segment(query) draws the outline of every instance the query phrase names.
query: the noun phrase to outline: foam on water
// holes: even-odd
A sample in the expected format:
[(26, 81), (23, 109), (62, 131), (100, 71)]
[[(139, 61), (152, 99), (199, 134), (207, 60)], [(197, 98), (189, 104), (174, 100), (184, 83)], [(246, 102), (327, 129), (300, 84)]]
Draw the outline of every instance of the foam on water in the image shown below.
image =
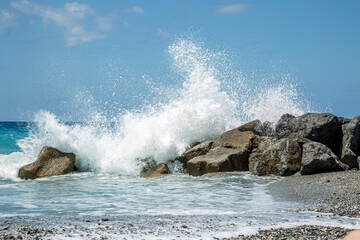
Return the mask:
[(138, 175), (142, 166), (137, 159), (152, 157), (159, 163), (172, 159), (181, 154), (190, 143), (216, 138), (223, 132), (237, 126), (243, 122), (255, 119), (275, 121), (284, 113), (299, 115), (304, 113), (305, 109), (294, 85), (283, 81), (277, 85), (265, 85), (255, 91), (250, 91), (251, 84), (243, 84), (237, 78), (237, 83), (246, 88), (237, 93), (231, 92), (239, 88), (231, 89), (224, 87), (234, 85), (222, 70), (221, 65), (216, 63), (219, 53), (206, 50), (203, 45), (188, 39), (179, 39), (174, 44), (170, 45), (168, 51), (173, 60), (174, 69), (182, 79), (183, 84), (172, 96), (169, 100), (150, 105), (135, 112), (126, 112), (111, 120), (111, 124), (106, 121), (106, 117), (98, 111), (89, 111), (90, 121), (86, 123), (76, 124), (65, 124), (59, 121), (55, 115), (46, 111), (39, 111), (35, 116), (36, 128), (32, 129), (29, 137), (18, 141), (21, 153), (0, 156), (0, 166), (6, 165), (7, 171), (0, 171), (0, 177), (8, 179), (15, 179), (18, 167), (33, 161), (43, 146), (48, 145), (64, 151), (77, 153), (77, 165), (80, 170), (128, 175)]

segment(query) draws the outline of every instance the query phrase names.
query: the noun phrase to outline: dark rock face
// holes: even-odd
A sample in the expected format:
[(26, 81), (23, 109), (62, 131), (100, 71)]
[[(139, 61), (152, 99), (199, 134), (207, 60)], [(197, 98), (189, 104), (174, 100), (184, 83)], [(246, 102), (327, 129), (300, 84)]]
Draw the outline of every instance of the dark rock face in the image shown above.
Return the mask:
[(328, 147), (323, 144), (316, 142), (310, 142), (303, 145), (303, 153), (301, 161), (302, 166), (300, 172), (303, 175), (315, 174), (318, 173), (336, 171), (343, 171), (349, 168), (348, 166), (340, 162), (338, 158)]
[(53, 176), (57, 175), (61, 175), (73, 172), (76, 169), (75, 164), (75, 157), (76, 157), (74, 153), (64, 153), (54, 148), (45, 146), (42, 149), (36, 161), (30, 164), (23, 166), (19, 171), (19, 177), (25, 179), (33, 179), (43, 177)]
[(249, 169), (253, 174), (262, 176), (271, 174), (283, 176), (287, 176), (292, 175), (300, 170), (301, 164), (301, 148), (296, 138), (289, 137), (278, 140), (269, 141), (265, 141), (260, 143), (258, 148), (253, 151), (250, 156), (249, 161)]
[(142, 175), (139, 176), (146, 178), (154, 178), (163, 176), (163, 175), (171, 173), (170, 172), (168, 166), (164, 163), (162, 163), (140, 174)]
[(331, 114), (327, 113), (308, 113), (306, 114), (295, 118), (288, 115), (282, 117), (280, 123), (276, 127), (276, 136), (280, 138), (284, 137), (290, 134), (296, 134), (299, 136), (309, 139), (313, 141), (322, 143), (329, 147), (338, 157), (341, 153), (341, 145), (342, 133), (341, 128), (342, 122), (339, 121), (337, 117)]
[(290, 121), (291, 120), (295, 118), (296, 117), (290, 114), (285, 114), (281, 116), (281, 117), (278, 121), (275, 127), (275, 133), (279, 136), (283, 135), (281, 134), (286, 134), (288, 129), (290, 129), (289, 123)]
[(341, 162), (345, 163), (345, 164), (349, 165), (350, 168), (355, 168), (359, 169), (360, 156), (360, 116), (358, 116), (353, 119), (347, 123), (342, 126), (343, 137), (342, 142), (342, 146), (343, 146), (341, 154)]
[(187, 168), (190, 175), (195, 176), (200, 176), (207, 173), (219, 172), (238, 171), (248, 171), (248, 164), (249, 150), (244, 148), (238, 148), (234, 149), (220, 146), (210, 150), (206, 155), (199, 156), (194, 158), (187, 162)]
[(184, 152), (181, 156), (176, 159), (177, 160), (184, 164), (184, 166), (187, 166), (187, 162), (193, 158), (198, 156), (205, 155), (211, 148), (213, 144), (213, 141), (206, 141), (202, 143), (200, 143), (190, 148)]

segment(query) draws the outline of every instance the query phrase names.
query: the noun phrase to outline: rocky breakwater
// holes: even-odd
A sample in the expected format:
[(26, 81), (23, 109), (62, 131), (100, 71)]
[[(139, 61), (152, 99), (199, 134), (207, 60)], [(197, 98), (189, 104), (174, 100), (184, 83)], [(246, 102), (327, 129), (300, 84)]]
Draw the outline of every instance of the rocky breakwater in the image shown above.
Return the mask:
[(268, 122), (262, 122), (256, 120), (224, 133), (217, 140), (200, 143), (188, 149), (178, 160), (184, 164), (190, 175), (199, 176), (207, 173), (237, 171), (250, 171), (256, 175), (272, 175), (288, 176), (296, 174), (306, 175), (324, 172), (341, 171), (352, 169), (359, 169), (360, 156), (360, 116), (351, 120), (342, 118), (328, 113), (308, 113), (298, 117), (287, 114), (283, 115), (277, 123), (273, 125)]
[(64, 153), (52, 147), (44, 146), (38, 156), (37, 160), (30, 164), (24, 166), (20, 168), (18, 175), (20, 178), (27, 179), (33, 179), (42, 177), (46, 177), (66, 174), (72, 172), (76, 170), (75, 163), (75, 157), (76, 157), (74, 153)]

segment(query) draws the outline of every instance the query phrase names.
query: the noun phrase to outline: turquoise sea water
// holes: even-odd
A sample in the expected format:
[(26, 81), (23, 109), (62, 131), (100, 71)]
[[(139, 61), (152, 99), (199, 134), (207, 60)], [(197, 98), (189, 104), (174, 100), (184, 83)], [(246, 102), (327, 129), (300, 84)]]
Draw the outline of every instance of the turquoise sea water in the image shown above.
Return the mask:
[(28, 130), (29, 128), (32, 124), (28, 122), (0, 122), (0, 154), (9, 154), (20, 150), (16, 143), (18, 139), (19, 140), (22, 139), (28, 136)]

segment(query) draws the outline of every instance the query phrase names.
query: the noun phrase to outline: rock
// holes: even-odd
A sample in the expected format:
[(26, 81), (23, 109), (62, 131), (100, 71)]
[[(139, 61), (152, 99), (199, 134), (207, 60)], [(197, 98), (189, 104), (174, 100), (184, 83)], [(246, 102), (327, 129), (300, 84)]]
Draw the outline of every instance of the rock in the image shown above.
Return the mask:
[(249, 122), (237, 128), (237, 130), (242, 132), (249, 131), (253, 132), (254, 133), (259, 136), (273, 136), (274, 134), (274, 130), (270, 122), (265, 122), (263, 123), (259, 120), (256, 120)]
[(176, 159), (177, 160), (184, 164), (184, 166), (186, 166), (188, 161), (195, 157), (199, 156), (204, 155), (210, 150), (212, 146), (214, 141), (205, 141), (205, 142), (197, 144), (194, 146), (185, 151), (181, 156)]
[(359, 159), (360, 151), (360, 116), (357, 116), (349, 122), (343, 125), (342, 126), (342, 130), (343, 136), (342, 143), (341, 162), (342, 162), (346, 164), (351, 168), (355, 168), (359, 169), (359, 163), (360, 157)]
[(289, 125), (290, 120), (294, 119), (296, 117), (290, 114), (285, 114), (281, 116), (281, 117), (278, 121), (275, 126), (275, 132), (279, 138), (283, 133), (285, 134), (289, 133), (286, 130), (290, 128)]
[(276, 140), (276, 139), (272, 137), (260, 136), (255, 136), (257, 137), (253, 140), (252, 144), (252, 148), (254, 149), (259, 147), (260, 143), (265, 141), (270, 142), (272, 142)]
[(348, 166), (340, 162), (337, 156), (325, 145), (321, 143), (315, 142), (308, 142), (303, 145), (303, 152), (301, 162), (302, 166), (299, 172), (303, 175), (307, 175), (325, 172), (338, 171), (343, 171), (349, 168)]
[(75, 157), (76, 157), (74, 153), (64, 153), (52, 147), (45, 146), (42, 149), (36, 161), (30, 164), (21, 167), (18, 174), (20, 178), (27, 179), (33, 179), (43, 177), (53, 176), (57, 175), (61, 175), (73, 172), (75, 169)]
[(309, 113), (295, 118), (288, 115), (282, 117), (276, 127), (276, 135), (279, 139), (287, 136), (291, 134), (295, 134), (302, 137), (309, 139), (313, 141), (322, 143), (329, 147), (338, 157), (341, 153), (341, 148), (342, 134), (341, 127), (342, 123), (338, 119), (337, 117), (329, 113)]
[(220, 146), (210, 150), (206, 155), (199, 156), (194, 158), (187, 162), (187, 168), (190, 175), (196, 176), (200, 176), (206, 173), (218, 172), (239, 171), (248, 171), (248, 159), (250, 151), (247, 149), (242, 147), (233, 149)]
[(264, 141), (260, 143), (258, 148), (253, 151), (250, 155), (249, 160), (249, 169), (253, 174), (261, 176), (271, 174), (283, 176), (287, 176), (292, 175), (299, 171), (301, 166), (301, 148), (296, 138), (292, 137), (289, 137), (274, 141)]
[(147, 156), (149, 157), (140, 158), (136, 158), (136, 164), (142, 168), (141, 171), (142, 173), (152, 169), (156, 167), (157, 165), (157, 163), (153, 156)]
[(343, 117), (338, 117), (338, 119), (341, 123), (342, 125), (345, 124), (349, 123), (351, 120), (352, 119), (348, 119)]
[(163, 163), (153, 167), (153, 168), (141, 173), (140, 176), (146, 178), (153, 178), (160, 177), (166, 174), (169, 174), (170, 172), (168, 166), (164, 163)]
[(256, 136), (253, 132), (249, 131), (246, 131), (242, 132), (237, 129), (233, 129), (224, 133), (217, 139), (215, 141), (212, 146), (212, 148), (216, 148), (220, 146), (228, 148), (240, 148), (240, 147), (251, 150), (252, 148), (252, 144)]

